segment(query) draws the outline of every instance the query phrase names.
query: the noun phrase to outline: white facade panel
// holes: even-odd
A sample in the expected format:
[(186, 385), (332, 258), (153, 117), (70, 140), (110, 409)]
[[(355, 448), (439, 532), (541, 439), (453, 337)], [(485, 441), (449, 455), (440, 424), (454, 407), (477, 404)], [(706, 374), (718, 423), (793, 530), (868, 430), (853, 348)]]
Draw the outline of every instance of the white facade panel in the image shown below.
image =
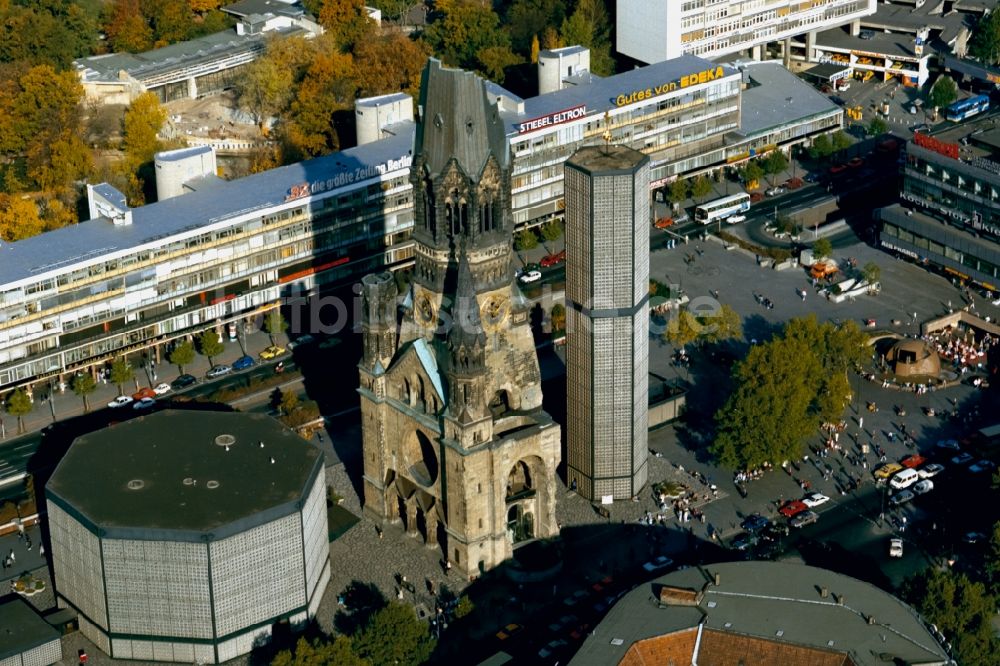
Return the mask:
[(75, 519), (53, 502), (47, 503), (51, 535), (51, 542), (55, 585), (59, 595), (70, 601), (93, 622), (106, 629), (107, 615), (99, 539)]
[[(616, 7), (616, 27), (617, 41), (616, 48), (619, 52), (642, 62), (651, 63), (658, 62), (677, 56), (669, 54), (669, 49), (670, 39), (671, 23), (670, 18), (674, 15), (679, 16), (680, 0), (618, 0)], [(677, 11), (672, 11), (670, 5), (677, 5)]]
[(325, 469), (322, 467), (309, 494), (302, 515), (302, 528), (305, 547), (305, 566), (306, 594), (310, 596), (316, 593), (321, 594), (321, 590), (316, 590), (319, 580), (327, 566), (329, 558), (329, 532), (327, 516), (325, 491), (326, 487), (325, 476)]

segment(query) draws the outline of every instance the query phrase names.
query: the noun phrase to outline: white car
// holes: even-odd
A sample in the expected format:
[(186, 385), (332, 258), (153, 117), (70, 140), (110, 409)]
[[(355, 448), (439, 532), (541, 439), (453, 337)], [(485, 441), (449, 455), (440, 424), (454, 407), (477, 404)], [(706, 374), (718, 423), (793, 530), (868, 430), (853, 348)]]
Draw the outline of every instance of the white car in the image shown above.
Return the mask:
[(902, 539), (898, 538), (890, 538), (890, 544), (889, 553), (890, 557), (894, 557), (901, 558), (903, 555), (903, 543)]
[(922, 495), (927, 493), (933, 490), (934, 486), (933, 482), (929, 479), (925, 479), (913, 485), (912, 490), (916, 495)]
[(108, 407), (113, 409), (122, 407), (132, 403), (134, 401), (132, 397), (125, 395), (119, 395), (107, 404)]
[(166, 383), (161, 383), (153, 387), (153, 391), (158, 395), (164, 395), (172, 390), (170, 385)]
[(928, 479), (935, 476), (944, 470), (944, 466), (937, 463), (931, 463), (918, 470), (918, 474), (921, 479)]
[(659, 556), (651, 561), (643, 564), (643, 569), (648, 572), (653, 572), (664, 569), (672, 565), (673, 561), (669, 557), (663, 556)]
[(736, 224), (745, 222), (747, 219), (747, 215), (738, 214), (736, 215), (732, 215), (726, 218), (725, 219), (728, 224)]
[(524, 272), (517, 278), (521, 283), (526, 284), (535, 282), (541, 279), (542, 275), (541, 275), (540, 271), (534, 270)]
[(152, 398), (143, 398), (133, 404), (133, 410), (144, 410), (153, 407), (156, 401)]
[(802, 501), (808, 508), (815, 508), (829, 501), (830, 498), (817, 492), (813, 492), (805, 496)]

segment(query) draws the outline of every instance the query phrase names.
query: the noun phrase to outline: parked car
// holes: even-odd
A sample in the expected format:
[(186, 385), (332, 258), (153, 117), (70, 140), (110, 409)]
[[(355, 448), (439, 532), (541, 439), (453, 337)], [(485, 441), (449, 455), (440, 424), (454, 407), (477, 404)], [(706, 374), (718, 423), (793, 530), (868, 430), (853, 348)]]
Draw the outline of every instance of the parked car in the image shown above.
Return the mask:
[(212, 368), (206, 373), (206, 377), (211, 379), (217, 378), (232, 372), (232, 368), (227, 365), (219, 365)]
[(973, 461), (974, 459), (972, 455), (968, 453), (961, 453), (950, 460), (953, 465), (965, 465)]
[(872, 30), (861, 30), (858, 35), (860, 39), (865, 40), (871, 40), (874, 38), (875, 34)]
[(993, 471), (996, 467), (996, 464), (989, 460), (984, 459), (975, 463), (969, 467), (969, 471), (974, 473), (989, 472)]
[(748, 532), (758, 532), (771, 524), (771, 521), (767, 518), (759, 514), (751, 514), (745, 518), (740, 524), (741, 528)]
[(587, 597), (587, 592), (579, 590), (572, 595), (563, 599), (563, 604), (568, 607), (574, 606)]
[(271, 345), (260, 352), (259, 357), (264, 360), (271, 360), (286, 353), (285, 348), (275, 345)]
[(551, 267), (556, 265), (563, 261), (565, 257), (560, 255), (564, 253), (556, 253), (554, 254), (549, 254), (542, 258), (540, 263), (542, 267)]
[(564, 648), (568, 645), (565, 640), (557, 639), (550, 642), (543, 647), (538, 652), (538, 656), (543, 659), (548, 658)]
[(894, 557), (901, 558), (903, 555), (903, 542), (901, 538), (891, 538), (890, 541), (889, 553), (890, 557)]
[(155, 398), (145, 397), (133, 403), (133, 410), (144, 410), (152, 408), (155, 404)]
[(947, 449), (956, 451), (960, 451), (960, 446), (957, 440), (951, 439), (944, 439), (940, 440), (936, 443), (936, 447), (944, 449)]
[(529, 270), (521, 273), (518, 278), (519, 282), (523, 284), (527, 284), (535, 282), (542, 278), (542, 274), (537, 270)]
[(669, 217), (659, 218), (655, 223), (654, 226), (659, 229), (664, 229), (668, 228), (674, 224), (674, 220)]
[(980, 532), (971, 531), (965, 534), (964, 541), (969, 544), (975, 544), (986, 540), (986, 535)]
[(846, 163), (849, 168), (859, 168), (864, 165), (865, 161), (862, 157), (854, 157)]
[(171, 384), (171, 387), (175, 390), (182, 389), (197, 383), (197, 379), (193, 376), (189, 374), (182, 374), (175, 379)]
[(847, 170), (848, 169), (847, 165), (842, 164), (838, 164), (830, 167), (828, 172), (832, 175), (837, 175)]
[(929, 126), (925, 123), (921, 123), (911, 126), (910, 129), (915, 133), (927, 133), (929, 130)]
[(917, 468), (924, 464), (927, 460), (925, 457), (918, 454), (914, 454), (904, 457), (899, 463), (906, 468)]
[(107, 404), (108, 407), (113, 409), (122, 407), (132, 403), (134, 400), (132, 397), (124, 395), (119, 395)]
[(673, 560), (666, 556), (658, 556), (653, 560), (643, 564), (643, 569), (650, 573), (665, 569), (669, 567), (673, 564)]
[(818, 492), (814, 492), (805, 496), (802, 500), (803, 503), (810, 508), (815, 508), (824, 504), (829, 501), (830, 498)]
[(875, 470), (873, 474), (876, 479), (887, 479), (903, 469), (902, 465), (895, 463), (886, 463)]
[(780, 513), (787, 518), (792, 518), (797, 515), (808, 510), (808, 506), (800, 500), (792, 500), (785, 503), (779, 510)]
[(502, 641), (510, 638), (518, 634), (523, 630), (523, 626), (516, 623), (510, 623), (495, 634), (498, 639)]
[(757, 534), (750, 532), (744, 532), (734, 538), (730, 543), (731, 547), (740, 551), (745, 551), (758, 544), (760, 539)]
[(903, 490), (893, 495), (889, 499), (889, 503), (894, 506), (898, 506), (910, 501), (915, 497), (914, 493), (909, 490)]
[(814, 523), (818, 521), (820, 515), (810, 510), (801, 513), (792, 518), (789, 522), (790, 526), (796, 528), (801, 528)]
[(154, 392), (157, 396), (163, 395), (171, 391), (171, 386), (166, 383), (161, 383), (152, 388)]
[(931, 463), (918, 470), (918, 474), (921, 479), (928, 479), (935, 476), (944, 470), (944, 466), (937, 463)]
[(253, 367), (255, 363), (254, 359), (248, 355), (244, 355), (236, 360), (232, 365), (232, 369), (235, 371), (241, 371)]
[(305, 334), (300, 336), (293, 341), (289, 342), (288, 348), (293, 350), (298, 347), (306, 345), (311, 344), (315, 342), (315, 338), (310, 334)]
[(808, 173), (804, 178), (805, 181), (811, 183), (818, 183), (821, 179), (821, 175), (816, 173)]
[(913, 485), (912, 490), (915, 495), (922, 495), (927, 493), (933, 490), (934, 486), (933, 482), (929, 479), (925, 479), (920, 481)]
[(768, 196), (777, 196), (783, 194), (787, 192), (787, 188), (783, 186), (779, 185), (767, 189), (764, 193)]
[(732, 215), (725, 218), (725, 221), (729, 224), (737, 224), (741, 223), (746, 222), (748, 216), (740, 214)]
[(919, 480), (919, 476), (916, 470), (906, 468), (897, 473), (890, 479), (889, 484), (893, 489), (903, 489), (907, 488), (915, 483)]
[(140, 389), (136, 392), (131, 395), (132, 399), (137, 401), (146, 398), (154, 398), (156, 394), (153, 388), (145, 387)]

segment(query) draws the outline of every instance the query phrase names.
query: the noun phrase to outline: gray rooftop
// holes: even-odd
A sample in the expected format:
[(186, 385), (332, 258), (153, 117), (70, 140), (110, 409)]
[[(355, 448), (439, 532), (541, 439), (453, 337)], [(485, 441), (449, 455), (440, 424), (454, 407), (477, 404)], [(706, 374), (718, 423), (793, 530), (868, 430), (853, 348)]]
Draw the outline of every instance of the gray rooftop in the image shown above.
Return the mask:
[[(53, 641), (59, 641), (60, 633), (40, 616), (21, 597), (13, 597), (0, 605), (0, 663), (29, 650)], [(12, 663), (20, 663), (20, 659), (14, 659)]]
[(649, 157), (643, 153), (623, 145), (608, 145), (606, 146), (585, 146), (577, 149), (567, 161), (566, 164), (586, 173), (596, 176), (626, 173), (630, 173), (638, 169), (645, 163), (649, 161)]
[(83, 222), (12, 243), (0, 243), (0, 286), (36, 278), (66, 266), (130, 250), (185, 231), (195, 231), (208, 224), (254, 211), (283, 204), (292, 186), (307, 182), (325, 181), (407, 156), (411, 152), (414, 126), (410, 123), (410, 131), (356, 148), (230, 181), (219, 187), (214, 187), (133, 209), (133, 224), (117, 225), (102, 219)]
[[(941, 10), (943, 2), (925, 2), (919, 7), (903, 4), (886, 3), (877, 3), (876, 13), (860, 18), (861, 27), (866, 28), (887, 29), (899, 32), (909, 31), (914, 32), (926, 27), (939, 32), (940, 41), (949, 44), (958, 37), (963, 27), (971, 28), (975, 18), (966, 12), (976, 11), (975, 4), (984, 4), (978, 2), (961, 4), (956, 2), (951, 11), (946, 13)], [(986, 5), (995, 5), (995, 2), (987, 2)]]
[(187, 68), (219, 60), (234, 54), (247, 51), (262, 52), (270, 35), (274, 34), (291, 35), (305, 32), (298, 27), (264, 33), (239, 35), (233, 30), (228, 30), (138, 54), (120, 53), (107, 54), (77, 59), (75, 64), (85, 82), (119, 82), (119, 72), (124, 71), (136, 80), (143, 82), (163, 78)]
[[(267, 415), (226, 412), (166, 410), (114, 425), (76, 439), (46, 485), (46, 496), (95, 531), (100, 530), (103, 535), (155, 539), (195, 540), (207, 532), (218, 538), (295, 512), (322, 466), (322, 452)], [(235, 440), (227, 448), (219, 436), (231, 435)]]
[[(918, 615), (901, 601), (870, 584), (823, 569), (795, 563), (750, 561), (725, 563), (673, 572), (635, 589), (622, 598), (594, 630), (570, 663), (574, 666), (602, 666), (619, 663), (634, 642), (699, 626), (730, 634), (790, 643), (824, 651), (848, 653), (857, 666), (879, 666), (894, 660), (883, 660), (881, 655), (891, 655), (897, 663), (945, 664), (949, 658), (925, 627)], [(662, 585), (706, 591), (697, 606), (660, 606), (656, 595)], [(721, 577), (718, 588), (709, 582), (716, 572)], [(831, 595), (824, 599), (819, 591), (825, 587)], [(844, 604), (838, 604), (833, 595), (843, 595)], [(868, 616), (875, 618), (875, 624), (868, 624)]]
[(221, 7), (221, 11), (240, 17), (247, 17), (255, 14), (264, 16), (268, 14), (295, 17), (303, 16), (306, 10), (297, 2), (291, 3), (280, 0), (240, 0), (240, 1)]
[[(518, 134), (518, 125), (527, 120), (543, 117), (556, 112), (582, 105), (586, 106), (588, 115), (603, 113), (618, 108), (614, 100), (618, 95), (651, 88), (675, 81), (684, 76), (718, 67), (716, 63), (691, 55), (684, 56), (635, 69), (606, 78), (593, 77), (590, 85), (578, 85), (524, 100), (524, 112), (520, 114), (507, 112), (501, 114), (509, 124), (507, 134)], [(736, 70), (727, 65), (723, 65), (725, 75), (735, 74)]]
[(872, 38), (867, 40), (851, 35), (845, 30), (841, 28), (835, 28), (818, 33), (816, 39), (817, 47), (831, 47), (868, 53), (903, 56), (912, 58), (929, 57), (932, 53), (929, 48), (925, 48), (922, 56), (917, 56), (914, 50), (914, 40), (912, 35), (906, 34), (890, 34), (882, 32), (876, 32)]
[(747, 62), (740, 63), (751, 79), (751, 84), (743, 90), (739, 129), (735, 132), (742, 136), (749, 136), (792, 121), (837, 111), (839, 107), (827, 97), (786, 69), (777, 61)]

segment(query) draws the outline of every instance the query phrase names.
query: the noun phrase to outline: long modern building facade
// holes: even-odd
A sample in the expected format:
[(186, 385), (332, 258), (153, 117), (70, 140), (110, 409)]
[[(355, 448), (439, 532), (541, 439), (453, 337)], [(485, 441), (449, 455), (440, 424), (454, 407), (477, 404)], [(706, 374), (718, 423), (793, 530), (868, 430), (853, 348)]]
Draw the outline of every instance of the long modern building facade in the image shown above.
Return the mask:
[(566, 163), (566, 240), (568, 257), (566, 290), (567, 342), (567, 479), (585, 499), (595, 500), (608, 497), (627, 499), (637, 496), (647, 482), (649, 290), (649, 158), (642, 153), (619, 145), (581, 147)]
[[(288, 298), (347, 283), (373, 271), (410, 265), (413, 259), (413, 198), (410, 180), (415, 124), (405, 121), (383, 129), (384, 138), (349, 150), (228, 182), (207, 178), (184, 184), (184, 195), (131, 210), (110, 188), (95, 187), (97, 219), (0, 246), (0, 390), (41, 381), (67, 382), (73, 374), (127, 353), (144, 352), (157, 361), (176, 339), (251, 318)], [(776, 63), (719, 65), (690, 55), (604, 79), (588, 76), (570, 88), (524, 100), (493, 84), (485, 86), (503, 124), (512, 166), (511, 209), (514, 223), (521, 228), (564, 217), (563, 162), (580, 146), (600, 143), (609, 131), (613, 141), (649, 155), (651, 187), (660, 187), (678, 178), (719, 171), (766, 152), (805, 143), (842, 125), (843, 110)]]
[(875, 12), (876, 0), (749, 0), (616, 0), (617, 51), (643, 63), (654, 63), (688, 54), (709, 58), (734, 54), (756, 49), (755, 58), (766, 44), (806, 34), (807, 45), (814, 42), (816, 32), (850, 23)]
[(881, 209), (877, 214), (881, 222), (880, 243), (884, 249), (931, 266), (955, 279), (976, 284), (990, 291), (997, 291), (1000, 284), (1000, 131), (995, 128), (992, 120), (987, 119), (976, 123), (962, 124), (932, 135), (918, 134), (907, 144), (901, 195), (904, 204)]

